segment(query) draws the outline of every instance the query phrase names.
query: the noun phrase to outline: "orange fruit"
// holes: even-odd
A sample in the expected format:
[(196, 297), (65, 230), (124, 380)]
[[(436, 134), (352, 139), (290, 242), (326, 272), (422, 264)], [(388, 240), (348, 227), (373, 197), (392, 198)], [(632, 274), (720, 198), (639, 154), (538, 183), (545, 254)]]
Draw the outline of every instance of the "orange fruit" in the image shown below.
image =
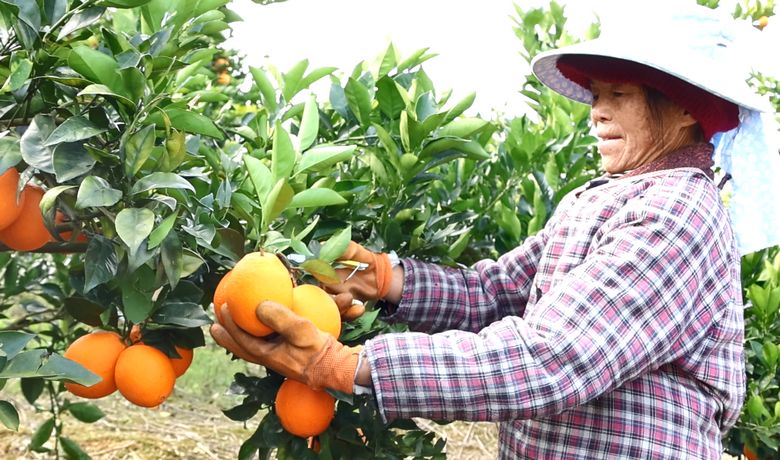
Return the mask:
[(221, 306), (226, 303), (226, 293), (227, 295), (226, 287), (232, 273), (232, 270), (226, 273), (222, 278), (218, 284), (214, 292), (213, 302), (216, 318), (218, 323), (222, 324), (221, 310)]
[(162, 351), (150, 346), (139, 343), (126, 348), (119, 356), (117, 360), (114, 375), (117, 389), (131, 403), (144, 407), (156, 407), (166, 400), (173, 390), (175, 382), (175, 372), (171, 361)]
[(229, 85), (232, 79), (230, 74), (225, 71), (219, 73), (217, 77), (216, 82), (218, 85)]
[(337, 305), (331, 296), (322, 289), (317, 286), (309, 284), (303, 284), (293, 288), (293, 304), (292, 308), (295, 313), (308, 319), (314, 323), (321, 331), (326, 332), (338, 340), (341, 330), (341, 319), (339, 310)]
[(318, 435), (326, 430), (334, 416), (335, 406), (335, 398), (324, 391), (315, 390), (300, 382), (286, 378), (278, 391), (275, 402), (275, 411), (284, 429), (290, 433), (304, 438)]
[(10, 168), (0, 176), (0, 230), (9, 226), (17, 219), (23, 208), (23, 201), (24, 195), (20, 196), (18, 203), (16, 194), (19, 178), (19, 172), (14, 168)]
[(0, 231), (0, 241), (10, 248), (17, 251), (30, 251), (40, 248), (53, 239), (44, 223), (43, 216), (40, 209), (40, 202), (44, 194), (44, 190), (39, 187), (32, 185), (27, 185), (22, 193), (23, 198), (22, 209), (20, 214), (12, 224)]
[(68, 347), (63, 356), (76, 362), (101, 377), (101, 381), (89, 387), (69, 382), (64, 384), (66, 390), (77, 396), (93, 399), (103, 397), (112, 393), (117, 389), (114, 377), (115, 366), (119, 355), (124, 351), (126, 347), (120, 336), (114, 332), (100, 331), (85, 335), (77, 339)]
[(288, 270), (276, 256), (270, 253), (253, 252), (243, 257), (235, 266), (225, 288), (228, 307), (232, 319), (240, 328), (255, 336), (266, 336), (274, 331), (257, 319), (256, 312), (257, 307), (261, 302), (269, 300), (277, 302), (288, 307), (292, 307), (293, 285)]
[(768, 25), (769, 19), (767, 16), (761, 16), (758, 20), (758, 28), (762, 30)]
[(194, 350), (177, 346), (175, 346), (176, 351), (180, 357), (178, 358), (170, 358), (174, 371), (175, 375), (177, 378), (185, 373), (191, 364), (194, 356)]

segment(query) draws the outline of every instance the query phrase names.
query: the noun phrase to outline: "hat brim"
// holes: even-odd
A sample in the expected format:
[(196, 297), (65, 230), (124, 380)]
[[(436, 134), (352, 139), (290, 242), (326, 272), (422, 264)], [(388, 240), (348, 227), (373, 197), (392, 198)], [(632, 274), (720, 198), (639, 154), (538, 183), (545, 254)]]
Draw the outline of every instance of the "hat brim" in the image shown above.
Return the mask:
[(617, 43), (598, 39), (593, 40), (541, 53), (532, 60), (531, 67), (534, 74), (543, 84), (556, 92), (573, 100), (591, 105), (592, 97), (591, 91), (566, 78), (557, 67), (557, 62), (560, 57), (567, 55), (589, 55), (616, 58), (636, 62), (659, 70), (689, 83), (717, 96), (743, 107), (761, 112), (772, 111), (771, 106), (767, 100), (754, 92), (745, 81), (740, 81), (739, 77), (724, 75), (713, 75), (707, 71), (708, 67), (705, 62), (695, 62), (698, 56), (667, 53), (664, 55), (655, 50), (639, 49), (635, 46), (623, 49)]

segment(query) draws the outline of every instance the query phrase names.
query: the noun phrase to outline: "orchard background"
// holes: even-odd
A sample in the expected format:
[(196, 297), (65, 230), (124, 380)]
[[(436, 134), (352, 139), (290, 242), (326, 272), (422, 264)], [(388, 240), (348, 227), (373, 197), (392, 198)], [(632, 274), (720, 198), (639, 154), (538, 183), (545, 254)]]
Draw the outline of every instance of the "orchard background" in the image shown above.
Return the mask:
[[(285, 254), (301, 283), (334, 276), (330, 264), (351, 237), (373, 248), (446, 264), (465, 264), (504, 253), (541, 228), (563, 195), (598, 174), (598, 156), (588, 129), (588, 108), (548, 92), (530, 75), (519, 90), (528, 98), (529, 114), (514, 118), (491, 114), (465, 116), (475, 95), (452, 101), (450, 91), (434, 84), (423, 69), (436, 50), (399, 50), (393, 45), (351, 69), (311, 68), (305, 59), (288, 69), (246, 67), (244, 56), (223, 46), (233, 22), (241, 20), (224, 0), (0, 0), (0, 174), (15, 167), (24, 183), (38, 184), (47, 190), (39, 206), (52, 239), (40, 249), (22, 253), (0, 245), (0, 449), (9, 458), (247, 458), (274, 455), (280, 458), (489, 458), (496, 455), (496, 434), (492, 424), (441, 424), (424, 420), (400, 421), (385, 427), (366, 397), (340, 397), (335, 420), (319, 438), (321, 452), (310, 451), (306, 440), (285, 433), (271, 407), (281, 377), (256, 366), (232, 360), (203, 333), (214, 318), (211, 300), (218, 281), (245, 253), (260, 249)], [(739, 423), (726, 437), (727, 453), (740, 456), (746, 446), (761, 458), (779, 458), (780, 434), (780, 250), (773, 248), (743, 257), (748, 365), (748, 397)], [(127, 338), (133, 325), (141, 325), (145, 340), (172, 357), (176, 346), (195, 347), (195, 360), (168, 401), (154, 411), (130, 405), (116, 394), (95, 401), (77, 398), (64, 390), (63, 381), (94, 382), (95, 376), (61, 355), (76, 338), (95, 329), (112, 330)], [(525, 10), (516, 6), (515, 32), (527, 61), (540, 51), (598, 35), (598, 23), (583, 38), (567, 35), (564, 9), (552, 1), (547, 8)], [(341, 340), (351, 345), (402, 326), (386, 324), (372, 311), (343, 326)], [(744, 1), (737, 6), (733, 17), (754, 20), (759, 27), (774, 14), (774, 2)], [(756, 74), (753, 83), (780, 105), (780, 87), (776, 80)], [(310, 86), (330, 82), (329, 94), (313, 94)], [(256, 0), (259, 15), (268, 1)], [(717, 0), (699, 1), (716, 8)]]

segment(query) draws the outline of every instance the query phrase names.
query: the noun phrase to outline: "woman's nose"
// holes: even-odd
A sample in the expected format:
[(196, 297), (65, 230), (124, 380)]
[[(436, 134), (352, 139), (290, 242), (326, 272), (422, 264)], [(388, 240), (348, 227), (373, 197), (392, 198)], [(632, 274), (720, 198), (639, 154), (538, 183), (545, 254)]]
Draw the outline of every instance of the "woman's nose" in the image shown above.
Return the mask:
[(594, 100), (591, 106), (591, 119), (593, 123), (600, 122), (609, 121), (611, 118), (611, 111), (607, 104), (603, 101), (599, 99), (600, 100)]

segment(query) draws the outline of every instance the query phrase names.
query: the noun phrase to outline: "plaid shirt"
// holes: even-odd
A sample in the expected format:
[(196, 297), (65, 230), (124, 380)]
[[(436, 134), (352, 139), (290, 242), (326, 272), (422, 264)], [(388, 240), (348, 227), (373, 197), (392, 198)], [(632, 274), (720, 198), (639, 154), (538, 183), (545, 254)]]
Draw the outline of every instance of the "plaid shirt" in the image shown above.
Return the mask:
[(677, 168), (613, 180), (593, 188), (583, 187), (567, 195), (543, 230), (497, 261), (480, 261), (471, 270), (450, 269), (405, 258), (405, 283), (402, 301), (391, 319), (406, 321), (415, 332), (377, 336), (365, 345), (377, 403), (384, 420), (415, 417), (434, 419), (500, 422), (500, 454), (501, 458), (582, 459), (621, 458), (640, 459), (721, 459), (721, 436), (737, 420), (744, 397), (743, 317), (738, 257), (729, 220), (714, 183), (698, 168)]

